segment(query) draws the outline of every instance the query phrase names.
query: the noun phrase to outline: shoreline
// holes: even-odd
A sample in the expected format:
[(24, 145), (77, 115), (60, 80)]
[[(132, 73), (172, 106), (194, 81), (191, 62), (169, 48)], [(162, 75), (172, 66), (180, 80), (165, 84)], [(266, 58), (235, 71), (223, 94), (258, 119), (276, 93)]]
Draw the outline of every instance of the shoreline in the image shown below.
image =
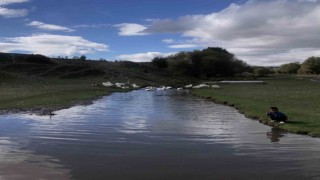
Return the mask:
[[(203, 96), (191, 91), (191, 94), (196, 97), (200, 98), (205, 99), (212, 102), (216, 104), (226, 105), (227, 106), (232, 107), (237, 110), (240, 114), (242, 114), (247, 118), (255, 121), (259, 121), (262, 124), (266, 125), (270, 127), (275, 127), (280, 129), (286, 132), (296, 134), (302, 135), (306, 135), (313, 138), (320, 138), (320, 135), (314, 135), (309, 132), (305, 131), (291, 131), (278, 123), (274, 122), (274, 123), (271, 122), (265, 118), (259, 117), (260, 116), (249, 115), (234, 104), (226, 101), (220, 101), (210, 96)], [(289, 120), (287, 124), (294, 122)]]
[(67, 105), (63, 105), (54, 107), (45, 107), (27, 108), (12, 109), (4, 110), (0, 110), (0, 116), (2, 116), (12, 114), (22, 114), (20, 113), (35, 114), (41, 116), (47, 116), (54, 115), (54, 111), (62, 110), (63, 109), (67, 109), (76, 106), (82, 105), (84, 106), (93, 104), (93, 102), (106, 96), (108, 96), (112, 94), (111, 92), (110, 94), (85, 100), (78, 100)]
[[(303, 135), (307, 135), (311, 137), (320, 137), (320, 134), (315, 131), (311, 131), (307, 129), (302, 128), (299, 121), (293, 121), (289, 119), (289, 122), (281, 126), (279, 123), (272, 123), (267, 117), (263, 117), (259, 116), (255, 111), (250, 113), (250, 109), (247, 109), (249, 112), (244, 111), (240, 106), (246, 105), (241, 102), (237, 102), (237, 105), (231, 101), (222, 100), (218, 100), (220, 99), (211, 94), (207, 94), (203, 95), (203, 93), (195, 91), (190, 91), (191, 95), (213, 102), (213, 103), (225, 105), (235, 108), (240, 114), (242, 114), (247, 118), (258, 121), (263, 124), (271, 127), (275, 127), (290, 133), (298, 134)], [(30, 114), (35, 114), (41, 116), (49, 116), (56, 115), (52, 112), (65, 109), (75, 106), (82, 105), (91, 105), (97, 100), (110, 95), (117, 92), (126, 92), (134, 90), (133, 89), (126, 91), (113, 91), (90, 98), (86, 99), (82, 99), (66, 102), (63, 104), (54, 106), (54, 105), (47, 107), (22, 108), (4, 109), (0, 110), (0, 116), (4, 115), (17, 114), (25, 113)]]
[(0, 110), (0, 116), (11, 114), (19, 114), (24, 113), (33, 114), (41, 116), (49, 116), (56, 115), (52, 112), (64, 109), (67, 109), (76, 106), (85, 106), (90, 105), (94, 103), (94, 101), (98, 100), (104, 97), (112, 95), (114, 93), (119, 93), (128, 92), (136, 89), (130, 89), (125, 91), (121, 89), (121, 90), (118, 91), (114, 90), (110, 91), (107, 93), (95, 96), (91, 98), (85, 99), (81, 99), (68, 102), (62, 105), (60, 105), (49, 107), (42, 107), (26, 108), (22, 108), (4, 109)]

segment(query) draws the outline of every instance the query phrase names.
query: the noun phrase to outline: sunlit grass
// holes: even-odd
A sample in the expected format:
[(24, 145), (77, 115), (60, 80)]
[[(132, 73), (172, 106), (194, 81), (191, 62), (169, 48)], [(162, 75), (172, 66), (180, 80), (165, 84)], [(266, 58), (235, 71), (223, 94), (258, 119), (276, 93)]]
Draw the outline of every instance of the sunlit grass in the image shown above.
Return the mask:
[(211, 97), (219, 102), (227, 102), (234, 105), (242, 111), (249, 117), (259, 117), (262, 121), (266, 123), (268, 119), (265, 114), (270, 106), (277, 106), (283, 112), (288, 115), (290, 122), (280, 127), (288, 131), (297, 133), (308, 134), (312, 136), (320, 136), (320, 83), (311, 81), (307, 78), (292, 77), (290, 78), (269, 78), (265, 80), (268, 84), (244, 84), (222, 85), (222, 89), (204, 89), (194, 90), (193, 92), (197, 95), (205, 97)]
[(71, 80), (62, 80), (58, 79), (41, 81), (29, 81), (27, 80), (23, 81), (20, 79), (18, 80), (11, 80), (0, 84), (0, 110), (20, 109), (41, 108), (55, 108), (69, 106), (81, 101), (89, 100), (106, 95), (116, 91), (123, 91), (122, 89), (94, 87), (90, 84), (104, 81), (101, 79), (93, 79)]

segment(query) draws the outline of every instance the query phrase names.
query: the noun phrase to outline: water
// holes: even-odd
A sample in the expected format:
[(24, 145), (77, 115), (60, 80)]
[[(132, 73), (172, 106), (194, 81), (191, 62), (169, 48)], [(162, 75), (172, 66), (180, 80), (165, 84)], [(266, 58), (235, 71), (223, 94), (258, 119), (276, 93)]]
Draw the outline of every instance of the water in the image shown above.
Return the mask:
[(58, 115), (50, 117), (25, 114), (0, 116), (0, 179), (29, 179), (130, 179), (259, 179), (320, 179), (320, 139), (287, 133), (272, 128), (246, 118), (231, 107), (215, 104), (211, 102), (173, 91), (157, 92), (134, 91), (127, 93), (117, 93), (99, 100), (89, 106), (79, 106), (54, 112)]

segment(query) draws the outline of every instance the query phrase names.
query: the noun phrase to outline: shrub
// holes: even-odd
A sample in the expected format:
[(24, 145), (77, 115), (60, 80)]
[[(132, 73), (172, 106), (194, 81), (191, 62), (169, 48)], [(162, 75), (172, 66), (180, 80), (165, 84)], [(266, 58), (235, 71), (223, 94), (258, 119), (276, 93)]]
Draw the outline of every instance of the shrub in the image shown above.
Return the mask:
[(159, 68), (167, 68), (168, 67), (168, 63), (166, 58), (158, 57), (154, 58), (152, 61), (153, 65), (154, 65)]

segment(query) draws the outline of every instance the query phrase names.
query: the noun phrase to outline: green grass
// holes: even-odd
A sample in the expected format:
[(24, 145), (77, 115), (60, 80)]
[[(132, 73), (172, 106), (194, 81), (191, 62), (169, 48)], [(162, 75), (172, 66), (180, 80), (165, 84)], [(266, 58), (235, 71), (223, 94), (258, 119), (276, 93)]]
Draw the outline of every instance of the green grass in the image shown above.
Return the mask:
[(241, 111), (248, 117), (259, 119), (263, 122), (271, 125), (265, 114), (270, 106), (276, 106), (289, 117), (289, 123), (288, 123), (279, 127), (290, 132), (320, 137), (320, 82), (313, 82), (309, 80), (309, 78), (294, 77), (284, 78), (274, 78), (276, 77), (264, 79), (268, 84), (237, 84), (221, 85), (221, 89), (198, 89), (193, 91), (194, 94), (207, 98), (211, 98), (220, 103), (226, 103), (230, 105), (233, 105)]
[(131, 83), (135, 83), (141, 86), (148, 86), (152, 85), (157, 86), (165, 85), (178, 86), (191, 83), (197, 80), (187, 77), (168, 77), (168, 73), (166, 70), (157, 68), (150, 63), (115, 62), (97, 61), (65, 60), (53, 60), (53, 64), (48, 64), (20, 62), (8, 62), (0, 59), (0, 114), (7, 110), (29, 110), (42, 108), (55, 109), (71, 106), (81, 101), (85, 101), (106, 95), (116, 91), (123, 91), (122, 89), (116, 88), (93, 87), (92, 84), (101, 84), (108, 81), (114, 82)]
[(48, 80), (38, 81), (27, 79), (11, 79), (4, 82), (0, 83), (0, 110), (23, 109), (21, 110), (40, 108), (47, 108), (52, 109), (74, 105), (76, 103), (83, 101), (94, 99), (98, 97), (104, 96), (116, 91), (123, 91), (122, 89), (110, 88), (92, 87), (91, 84), (94, 83), (100, 83), (104, 81), (101, 79), (92, 79), (88, 78), (86, 79), (78, 79), (68, 80), (54, 79)]

